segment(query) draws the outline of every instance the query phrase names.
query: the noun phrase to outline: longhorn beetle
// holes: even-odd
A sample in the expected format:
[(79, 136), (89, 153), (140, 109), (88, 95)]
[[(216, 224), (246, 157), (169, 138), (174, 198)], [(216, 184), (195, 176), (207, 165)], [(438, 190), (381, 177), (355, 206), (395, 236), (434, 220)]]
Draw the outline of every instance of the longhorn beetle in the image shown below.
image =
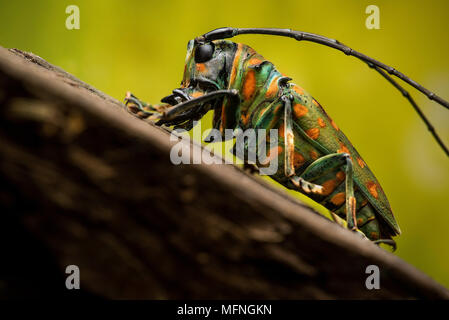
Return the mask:
[[(449, 103), (393, 68), (354, 50), (339, 42), (319, 35), (286, 29), (246, 28), (219, 28), (188, 42), (183, 80), (180, 87), (161, 100), (165, 104), (153, 105), (144, 103), (128, 92), (125, 99), (128, 109), (141, 118), (150, 121), (159, 120), (156, 124), (191, 130), (195, 120), (199, 120), (210, 110), (214, 111), (213, 126), (223, 137), (225, 129), (247, 128), (260, 129), (278, 129), (279, 137), (277, 146), (269, 150), (267, 160), (276, 158), (280, 164), (276, 173), (271, 177), (286, 187), (301, 192), (330, 210), (333, 219), (338, 223), (377, 243), (385, 243), (397, 247), (392, 237), (401, 233), (386, 196), (376, 178), (348, 139), (312, 96), (277, 70), (274, 65), (247, 45), (224, 40), (242, 34), (263, 34), (290, 37), (300, 41), (310, 41), (339, 50), (366, 63), (399, 90), (412, 105), (444, 152), (449, 156), (449, 151), (408, 92), (391, 77), (399, 78), (423, 93), (430, 99), (449, 109)], [(209, 136), (205, 141), (212, 142)], [(257, 163), (259, 167), (265, 164)]]

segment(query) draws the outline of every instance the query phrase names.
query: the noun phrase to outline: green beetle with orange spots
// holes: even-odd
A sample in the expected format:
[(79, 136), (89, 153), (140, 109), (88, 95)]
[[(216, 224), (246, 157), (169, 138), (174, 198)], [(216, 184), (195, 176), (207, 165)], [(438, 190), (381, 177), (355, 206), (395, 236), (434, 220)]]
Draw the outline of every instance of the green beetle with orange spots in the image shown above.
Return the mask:
[[(200, 119), (209, 111), (213, 111), (213, 127), (224, 137), (225, 129), (253, 129), (278, 130), (278, 139), (275, 145), (270, 144), (268, 134), (263, 150), (268, 149), (265, 160), (256, 162), (254, 167), (263, 168), (275, 159), (278, 164), (276, 172), (270, 177), (287, 187), (301, 192), (331, 211), (333, 219), (338, 223), (377, 243), (386, 243), (396, 247), (392, 238), (401, 233), (386, 196), (375, 176), (360, 155), (334, 121), (329, 117), (316, 99), (277, 70), (275, 66), (247, 45), (224, 40), (239, 34), (267, 34), (292, 37), (297, 40), (311, 41), (328, 46), (360, 59), (378, 72), (398, 89), (412, 104), (427, 125), (432, 127), (412, 98), (390, 75), (396, 76), (412, 85), (443, 106), (449, 108), (449, 103), (442, 99), (396, 70), (353, 50), (337, 41), (313, 34), (285, 29), (251, 29), (219, 28), (188, 42), (183, 80), (180, 87), (161, 101), (165, 104), (155, 105), (146, 104), (128, 92), (125, 99), (128, 109), (141, 118), (151, 121), (159, 120), (156, 124), (191, 130), (196, 120)], [(435, 139), (449, 156), (448, 151), (435, 131), (430, 130)]]

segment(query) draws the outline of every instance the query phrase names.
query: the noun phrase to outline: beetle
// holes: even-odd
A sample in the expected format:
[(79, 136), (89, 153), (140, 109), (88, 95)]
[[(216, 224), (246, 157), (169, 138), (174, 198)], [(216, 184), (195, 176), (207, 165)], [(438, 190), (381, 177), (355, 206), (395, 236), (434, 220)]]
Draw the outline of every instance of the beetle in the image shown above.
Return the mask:
[[(311, 33), (282, 29), (250, 28), (218, 28), (188, 42), (184, 73), (180, 88), (173, 90), (172, 94), (162, 99), (163, 104), (155, 105), (147, 104), (128, 92), (124, 101), (128, 109), (139, 117), (150, 121), (159, 120), (156, 124), (189, 130), (210, 110), (214, 110), (213, 125), (223, 136), (226, 129), (278, 129), (279, 139), (274, 148), (269, 149), (266, 161), (276, 159), (280, 164), (277, 171), (270, 177), (286, 187), (299, 191), (330, 210), (332, 218), (338, 223), (377, 243), (386, 243), (396, 249), (396, 242), (391, 238), (402, 233), (386, 196), (375, 176), (349, 140), (314, 97), (278, 71), (274, 65), (247, 45), (226, 40), (240, 34), (264, 34), (290, 37), (300, 41), (310, 41), (339, 50), (366, 63), (392, 84), (412, 105), (444, 152), (449, 156), (449, 151), (412, 97), (392, 76), (399, 78), (423, 93), (430, 99), (449, 109), (449, 103), (393, 68), (354, 50), (335, 40)], [(255, 167), (264, 167), (267, 163), (258, 161)], [(205, 142), (214, 142), (208, 137)]]

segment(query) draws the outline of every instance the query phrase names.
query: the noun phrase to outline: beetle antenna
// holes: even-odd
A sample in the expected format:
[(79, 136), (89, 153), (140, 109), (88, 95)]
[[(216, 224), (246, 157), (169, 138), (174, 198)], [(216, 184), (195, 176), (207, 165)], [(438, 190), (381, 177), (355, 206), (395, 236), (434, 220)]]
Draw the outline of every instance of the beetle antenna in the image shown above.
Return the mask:
[(412, 86), (432, 100), (449, 110), (449, 102), (445, 100), (394, 68), (350, 48), (337, 40), (329, 38), (316, 34), (288, 29), (268, 28), (234, 28), (226, 27), (213, 30), (197, 38), (196, 41), (202, 42), (228, 38), (243, 34), (260, 34), (273, 35), (293, 38), (299, 41), (309, 41), (330, 47), (340, 51), (350, 56), (353, 56), (363, 61), (382, 75), (388, 81), (401, 92), (404, 97), (411, 103), (413, 107), (420, 117), (425, 123), (428, 129), (445, 153), (449, 156), (449, 151), (437, 134), (434, 128), (430, 123), (409, 93), (393, 79), (390, 75), (395, 76)]
[(368, 67), (375, 69), (379, 73), (396, 88), (400, 91), (403, 96), (408, 100), (425, 124), (426, 124), (427, 128), (433, 136), (437, 142), (446, 154), (449, 157), (449, 151), (441, 139), (436, 132), (433, 126), (424, 114), (417, 104), (408, 91), (407, 91), (400, 85), (390, 76), (383, 70), (376, 66), (372, 64), (368, 63)]

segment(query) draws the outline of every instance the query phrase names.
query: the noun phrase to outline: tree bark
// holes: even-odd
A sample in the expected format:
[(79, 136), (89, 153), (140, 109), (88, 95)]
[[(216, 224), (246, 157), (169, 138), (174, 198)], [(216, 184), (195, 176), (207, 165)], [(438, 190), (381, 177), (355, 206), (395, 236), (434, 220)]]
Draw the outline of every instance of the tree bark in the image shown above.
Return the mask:
[[(73, 295), (65, 287), (65, 266), (78, 265), (81, 277), (81, 296), (108, 298), (168, 299), (243, 298), (322, 299), (345, 298), (359, 299), (448, 298), (449, 292), (429, 277), (392, 254), (332, 223), (292, 197), (231, 165), (173, 165), (169, 158), (171, 143), (168, 130), (142, 121), (127, 113), (121, 103), (32, 54), (0, 47), (0, 205), (2, 217), (0, 284), (0, 297), (45, 297)], [(380, 289), (368, 290), (365, 285), (366, 269), (371, 264), (380, 268)], [(203, 151), (201, 146), (191, 143), (191, 157)]]

